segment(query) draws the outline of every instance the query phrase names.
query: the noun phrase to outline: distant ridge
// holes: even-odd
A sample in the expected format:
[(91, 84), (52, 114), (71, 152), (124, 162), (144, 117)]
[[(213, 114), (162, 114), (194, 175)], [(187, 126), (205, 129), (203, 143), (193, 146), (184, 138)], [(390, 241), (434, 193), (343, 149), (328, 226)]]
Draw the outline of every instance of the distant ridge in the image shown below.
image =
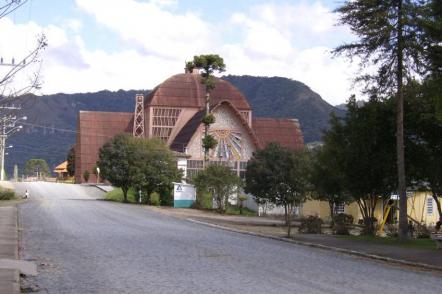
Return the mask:
[[(65, 160), (68, 149), (75, 143), (77, 118), (79, 110), (98, 111), (132, 112), (134, 107), (134, 98), (137, 93), (148, 93), (148, 90), (120, 90), (115, 92), (104, 90), (99, 92), (89, 93), (65, 94), (61, 93), (57, 94), (40, 96), (30, 95), (20, 98), (23, 110), (20, 114), (28, 117), (24, 130), (8, 139), (8, 145), (11, 144), (15, 147), (7, 150), (9, 154), (6, 159), (6, 171), (11, 176), (14, 164), (18, 164), (20, 176), (27, 160), (31, 158), (42, 158), (46, 160), (51, 168)], [(253, 109), (254, 117), (299, 118), (306, 142), (320, 141), (322, 129), (327, 129), (330, 112), (336, 112), (339, 116), (345, 112), (330, 105), (303, 83), (285, 78), (276, 77), (230, 76), (222, 77), (237, 87), (247, 98)]]

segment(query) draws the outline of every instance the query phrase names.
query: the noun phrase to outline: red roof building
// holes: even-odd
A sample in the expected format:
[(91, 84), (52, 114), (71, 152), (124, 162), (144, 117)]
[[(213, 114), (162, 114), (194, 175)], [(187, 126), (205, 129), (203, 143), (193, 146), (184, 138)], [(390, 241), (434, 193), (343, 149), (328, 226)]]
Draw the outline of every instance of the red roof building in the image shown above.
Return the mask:
[[(253, 118), (253, 112), (247, 100), (239, 90), (228, 82), (217, 78), (214, 89), (210, 93), (210, 106), (211, 112), (215, 117), (215, 123), (210, 126), (210, 132), (218, 141), (217, 147), (209, 153), (210, 160), (230, 162), (233, 169), (237, 170), (239, 175), (243, 175), (246, 164), (256, 149), (263, 148), (270, 142), (276, 142), (290, 149), (297, 150), (304, 148), (304, 143), (300, 125), (297, 119)], [(195, 73), (185, 73), (172, 76), (154, 89), (145, 99), (144, 118), (145, 137), (150, 138), (154, 137), (159, 138), (166, 142), (172, 150), (186, 154), (187, 166), (183, 172), (188, 175), (201, 168), (204, 155), (204, 151), (201, 145), (204, 128), (201, 121), (204, 115), (206, 95), (205, 88), (201, 82), (201, 77)], [(78, 122), (78, 131), (76, 147), (76, 182), (83, 182), (82, 176), (85, 170), (91, 172), (90, 182), (96, 182), (92, 170), (98, 158), (99, 148), (108, 140), (120, 133), (126, 132), (132, 133), (134, 114), (130, 113), (80, 111)]]

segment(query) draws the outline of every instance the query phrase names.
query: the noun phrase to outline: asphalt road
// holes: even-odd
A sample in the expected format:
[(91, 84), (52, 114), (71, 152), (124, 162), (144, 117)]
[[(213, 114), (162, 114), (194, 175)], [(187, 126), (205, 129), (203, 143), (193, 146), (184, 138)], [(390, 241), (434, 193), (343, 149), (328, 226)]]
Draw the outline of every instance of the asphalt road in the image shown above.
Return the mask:
[(30, 199), (19, 207), (20, 224), (23, 228), (22, 234), (23, 258), (36, 261), (39, 267), (39, 276), (25, 278), (25, 287), (37, 285), (42, 293), (233, 293), (441, 293), (442, 277), (433, 273), (422, 272), (328, 251), (300, 246), (278, 241), (219, 230), (158, 214), (141, 207), (94, 200), (99, 195), (93, 188), (71, 185), (43, 183), (18, 184), (17, 190), (30, 189)]

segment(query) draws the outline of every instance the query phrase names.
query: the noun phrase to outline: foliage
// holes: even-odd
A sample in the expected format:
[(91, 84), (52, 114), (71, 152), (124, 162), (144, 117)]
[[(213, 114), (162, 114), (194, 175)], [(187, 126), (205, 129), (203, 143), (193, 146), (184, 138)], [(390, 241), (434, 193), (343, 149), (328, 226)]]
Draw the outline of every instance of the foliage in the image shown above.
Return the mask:
[(213, 76), (214, 72), (224, 72), (226, 67), (223, 58), (216, 54), (208, 54), (206, 55), (194, 56), (193, 61), (185, 63), (187, 70), (192, 71), (194, 68), (202, 70), (201, 77), (202, 75), (202, 83), (205, 85), (207, 93), (215, 87), (215, 82)]
[(74, 176), (75, 172), (75, 145), (72, 145), (68, 152), (67, 159), (67, 171), (69, 176)]
[(196, 200), (194, 203), (193, 207), (199, 209), (212, 209), (213, 203), (212, 195), (208, 192), (204, 190), (200, 189), (197, 189), (196, 194)]
[(160, 192), (166, 190), (171, 186), (173, 181), (177, 181), (181, 179), (181, 173), (178, 169), (172, 153), (162, 141), (155, 139), (151, 139), (147, 140), (135, 138), (127, 134), (122, 134), (115, 137), (101, 148), (99, 154), (99, 160), (97, 164), (103, 177), (116, 186), (122, 188), (125, 201), (127, 201), (126, 196), (129, 187), (134, 187), (136, 191), (140, 190), (148, 195), (155, 191)]
[(85, 182), (88, 182), (90, 177), (90, 172), (87, 170), (86, 169), (83, 173), (83, 178)]
[(49, 169), (48, 165), (44, 159), (31, 159), (26, 162), (25, 169), (24, 171), (27, 176), (35, 176), (36, 172), (38, 172), (39, 176), (43, 176), (44, 177), (48, 175), (49, 173)]
[(306, 200), (309, 186), (310, 163), (308, 153), (304, 151), (300, 151), (294, 152), (275, 143), (271, 143), (265, 148), (254, 152), (247, 166), (245, 191), (255, 196), (256, 203), (269, 202), (278, 205), (282, 205), (285, 210), (285, 217), (288, 230), (288, 234), (290, 237), (291, 217), (294, 207), (298, 206)]
[(200, 193), (209, 192), (216, 204), (218, 212), (223, 213), (226, 211), (228, 205), (228, 201), (231, 196), (241, 188), (242, 184), (241, 180), (229, 167), (215, 164), (211, 164), (204, 170), (200, 172), (193, 178), (193, 182)]
[(384, 228), (384, 229), (386, 236), (390, 237), (394, 237), (394, 238), (398, 237), (398, 226), (394, 224), (386, 224)]
[(151, 205), (155, 206), (159, 206), (160, 204), (160, 195), (156, 192), (152, 192), (149, 197), (149, 201)]
[(142, 139), (132, 138), (133, 149), (130, 155), (130, 166), (128, 171), (132, 176), (131, 184), (136, 190), (140, 190), (149, 195), (153, 192), (157, 192), (163, 194), (170, 193), (172, 182), (181, 180), (182, 175), (181, 171), (177, 168), (176, 162), (173, 154), (161, 140), (155, 139), (144, 140)]
[(300, 223), (301, 222), (299, 227), (298, 230), (300, 233), (315, 234), (321, 234), (322, 232), (322, 226), (323, 222), (322, 219), (317, 216), (313, 216), (311, 215), (300, 219)]
[(333, 216), (333, 234), (340, 235), (349, 235), (349, 229), (352, 225), (354, 220), (353, 216), (348, 214), (342, 213)]
[(212, 113), (208, 113), (210, 114), (205, 115), (202, 120), (202, 123), (205, 125), (209, 125), (214, 123), (215, 122), (215, 118), (213, 114)]
[(3, 200), (10, 200), (15, 198), (15, 192), (13, 190), (0, 188), (0, 201)]
[[(424, 49), (428, 47), (427, 38), (419, 19), (426, 19), (427, 15), (421, 11), (425, 5), (425, 1), (402, 0), (396, 1), (383, 0), (377, 1), (355, 0), (357, 1), (347, 1), (335, 11), (339, 13), (339, 23), (350, 27), (351, 31), (359, 37), (357, 41), (340, 46), (333, 51), (338, 54), (345, 53), (352, 60), (356, 55), (360, 60), (361, 71), (365, 71), (358, 76), (355, 80), (364, 83), (365, 89), (368, 93), (385, 97), (395, 97), (397, 106), (396, 117), (396, 145), (398, 190), (400, 211), (399, 220), (399, 235), (402, 240), (407, 239), (407, 210), (404, 139), (404, 130), (403, 89), (404, 77), (410, 78), (412, 74), (423, 75), (430, 67), (430, 61)], [(374, 75), (369, 72), (373, 67), (366, 65), (374, 65), (377, 71)]]
[[(414, 184), (423, 189), (430, 191), (436, 204), (440, 219), (442, 219), (442, 209), (441, 205), (442, 191), (442, 167), (440, 163), (442, 162), (442, 119), (439, 117), (437, 100), (441, 100), (442, 84), (435, 85), (432, 78), (420, 85), (416, 84), (406, 90), (406, 105), (407, 145), (407, 155), (409, 159), (407, 166)], [(438, 87), (440, 91), (435, 91)]]
[(130, 168), (134, 162), (133, 155), (135, 151), (134, 144), (132, 144), (132, 137), (128, 134), (121, 134), (116, 136), (101, 147), (99, 151), (99, 158), (97, 165), (100, 169), (102, 175), (113, 185), (122, 189), (123, 193), (123, 201), (127, 203), (127, 192), (133, 182), (134, 174)]
[(205, 150), (211, 149), (215, 148), (218, 143), (217, 141), (212, 135), (208, 134), (209, 135), (204, 136), (202, 140), (202, 145)]
[(337, 161), (337, 158), (331, 146), (329, 145), (325, 145), (312, 152), (312, 170), (310, 180), (314, 190), (312, 194), (312, 198), (322, 201), (327, 201), (329, 205), (331, 219), (334, 220), (335, 207), (342, 204), (347, 204), (352, 202), (352, 198), (343, 190), (343, 176), (339, 169), (339, 165)]
[(395, 160), (395, 143), (393, 114), (392, 103), (372, 99), (359, 108), (354, 99), (349, 99), (347, 115), (343, 119), (331, 118), (331, 129), (324, 134), (325, 147), (336, 157), (336, 172), (339, 173), (342, 181), (341, 186), (345, 193), (349, 194), (358, 205), (364, 221), (365, 228), (364, 233), (374, 234), (375, 230), (373, 219), (375, 207), (380, 199), (389, 197), (391, 192), (395, 190), (396, 183)]

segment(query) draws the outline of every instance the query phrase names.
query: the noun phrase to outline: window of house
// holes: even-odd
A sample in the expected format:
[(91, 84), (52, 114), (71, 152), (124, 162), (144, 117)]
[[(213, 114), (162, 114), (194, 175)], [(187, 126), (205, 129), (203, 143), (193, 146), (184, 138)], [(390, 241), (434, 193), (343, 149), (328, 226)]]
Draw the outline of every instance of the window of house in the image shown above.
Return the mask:
[(427, 198), (427, 204), (426, 202), (427, 210), (427, 214), (433, 214), (433, 199), (431, 198)]
[(187, 163), (187, 178), (189, 178), (189, 179), (195, 176), (196, 176), (199, 171), (203, 170), (203, 161), (201, 160), (188, 160)]
[(340, 204), (338, 205), (334, 205), (334, 210), (336, 214), (345, 213), (345, 206), (344, 204)]

